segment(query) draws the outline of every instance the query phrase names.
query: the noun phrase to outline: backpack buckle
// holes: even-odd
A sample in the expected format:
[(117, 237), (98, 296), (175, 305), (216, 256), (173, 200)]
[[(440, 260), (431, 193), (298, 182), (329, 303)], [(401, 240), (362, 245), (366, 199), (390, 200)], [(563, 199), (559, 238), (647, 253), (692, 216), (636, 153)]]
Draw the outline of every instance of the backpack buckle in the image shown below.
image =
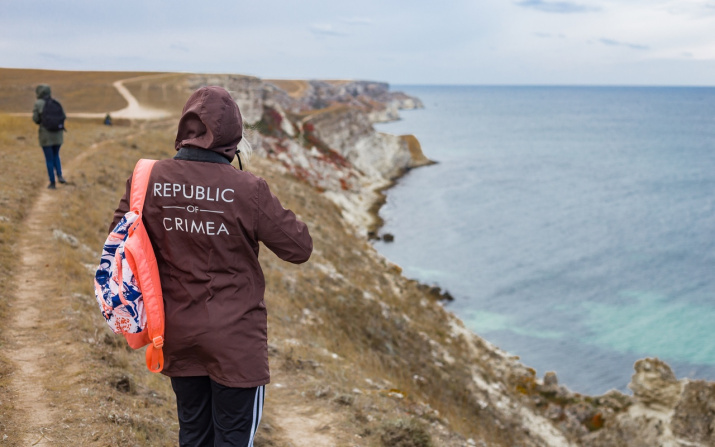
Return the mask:
[(163, 337), (161, 336), (156, 336), (158, 337), (154, 337), (152, 341), (154, 346), (154, 347), (158, 349), (163, 347), (164, 341)]

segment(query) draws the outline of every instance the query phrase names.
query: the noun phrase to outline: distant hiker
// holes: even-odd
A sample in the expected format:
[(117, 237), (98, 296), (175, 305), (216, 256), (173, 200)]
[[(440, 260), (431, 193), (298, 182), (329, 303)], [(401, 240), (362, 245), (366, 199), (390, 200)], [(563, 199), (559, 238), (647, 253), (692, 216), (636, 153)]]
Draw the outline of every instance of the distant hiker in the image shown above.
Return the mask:
[(34, 105), (33, 110), (33, 121), (39, 125), (39, 143), (43, 150), (50, 183), (47, 188), (55, 189), (55, 171), (57, 174), (57, 178), (60, 183), (66, 183), (65, 179), (63, 178), (59, 154), (60, 148), (63, 143), (64, 121), (66, 117), (61, 105), (56, 100), (51, 97), (51, 90), (49, 85), (45, 84), (41, 84), (36, 87), (36, 94), (37, 100)]
[(108, 125), (111, 126), (112, 124), (112, 119), (109, 113), (107, 113), (104, 120), (104, 125)]
[[(170, 377), (177, 401), (177, 410), (180, 427), (179, 440), (181, 446), (251, 446), (262, 415), (265, 387), (270, 382), (267, 342), (267, 315), (264, 300), (265, 280), (258, 258), (260, 241), (281, 259), (296, 264), (307, 262), (312, 252), (312, 239), (306, 226), (272, 194), (265, 180), (249, 172), (236, 169), (229, 163), (236, 157), (239, 143), (244, 151), (250, 153), (250, 145), (243, 139), (241, 115), (237, 104), (223, 87), (202, 87), (191, 95), (183, 109), (175, 142), (176, 157), (155, 162), (149, 180), (143, 210), (143, 220), (155, 251), (164, 301), (165, 318), (164, 365), (162, 373)], [(129, 209), (128, 202), (131, 192), (131, 177), (110, 228), (114, 227)]]

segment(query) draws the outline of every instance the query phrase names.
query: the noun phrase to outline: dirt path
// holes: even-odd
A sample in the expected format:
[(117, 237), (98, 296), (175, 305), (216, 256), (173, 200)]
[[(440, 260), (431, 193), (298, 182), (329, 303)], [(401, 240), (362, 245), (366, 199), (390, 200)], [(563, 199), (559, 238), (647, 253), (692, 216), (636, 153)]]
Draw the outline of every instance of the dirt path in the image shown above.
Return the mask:
[(6, 329), (10, 343), (7, 350), (9, 358), (15, 361), (16, 367), (11, 384), (16, 397), (16, 408), (26, 413), (26, 417), (17, 418), (24, 421), (26, 426), (17, 431), (24, 441), (23, 445), (47, 446), (52, 445), (50, 432), (55, 418), (54, 410), (48, 405), (44, 390), (40, 384), (44, 383), (45, 377), (39, 366), (48, 348), (39, 330), (42, 324), (40, 305), (45, 297), (43, 293), (49, 286), (49, 279), (42, 274), (44, 268), (42, 256), (45, 240), (51, 236), (47, 234), (47, 225), (51, 217), (52, 196), (44, 191), (36, 201), (25, 222), (25, 229), (19, 241), (18, 248), (22, 257), (16, 278), (18, 286), (15, 298), (12, 302), (13, 316), (10, 320), (10, 325)]
[(114, 82), (113, 85), (124, 98), (128, 102), (128, 106), (123, 109), (113, 112), (112, 113), (113, 117), (118, 118), (141, 119), (159, 119), (168, 117), (169, 115), (168, 111), (155, 109), (142, 106), (124, 85), (125, 82), (149, 79), (157, 77), (165, 77), (165, 74), (160, 74), (158, 75), (150, 75), (126, 79)]
[(280, 421), (280, 426), (285, 432), (290, 434), (290, 447), (331, 447), (337, 444), (335, 437), (331, 433), (331, 425), (332, 421), (328, 413), (306, 406), (291, 405), (288, 401), (281, 404), (273, 408), (273, 412)]
[[(15, 407), (21, 414), (16, 419), (20, 426), (14, 427), (18, 437), (17, 444), (24, 446), (54, 446), (61, 442), (62, 435), (59, 426), (62, 411), (52, 407), (47, 391), (42, 384), (64, 379), (48, 377), (49, 372), (43, 370), (43, 360), (58, 349), (76, 351), (79, 345), (59, 345), (66, 342), (56, 339), (48, 339), (47, 334), (52, 323), (46, 312), (60, 312), (61, 308), (50, 305), (51, 301), (46, 292), (52, 289), (52, 278), (47, 274), (44, 254), (48, 246), (47, 241), (52, 239), (52, 226), (54, 218), (61, 212), (61, 202), (57, 200), (57, 193), (43, 187), (26, 218), (17, 245), (21, 258), (15, 277), (17, 287), (15, 296), (10, 300), (11, 306), (8, 327), (4, 328), (8, 342), (6, 354), (14, 363), (15, 368), (10, 383), (10, 391), (15, 397)], [(142, 107), (122, 84), (135, 78), (117, 81), (114, 85), (130, 104), (116, 114), (120, 117), (142, 119), (156, 119), (168, 116), (167, 112)], [(66, 164), (65, 170), (71, 172), (86, 158), (103, 146), (115, 140), (106, 140), (92, 145)], [(142, 133), (140, 128), (135, 135)]]
[[(128, 82), (166, 76), (166, 74), (157, 74), (137, 77), (120, 80), (112, 84), (128, 103), (127, 107), (110, 113), (113, 118), (142, 119), (148, 120), (161, 119), (170, 116), (168, 111), (150, 108), (141, 105), (131, 93), (124, 85), (125, 82)], [(106, 115), (102, 113), (74, 113), (69, 115), (70, 117), (87, 118), (102, 118)]]

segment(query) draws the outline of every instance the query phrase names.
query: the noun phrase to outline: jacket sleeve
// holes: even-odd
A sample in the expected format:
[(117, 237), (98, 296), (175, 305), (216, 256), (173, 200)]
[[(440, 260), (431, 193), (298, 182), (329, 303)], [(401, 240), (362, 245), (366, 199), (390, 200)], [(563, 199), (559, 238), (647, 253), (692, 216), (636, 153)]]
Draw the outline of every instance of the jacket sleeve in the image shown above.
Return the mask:
[(127, 181), (126, 186), (126, 190), (118, 205), (117, 209), (115, 210), (113, 220), (108, 229), (108, 235), (113, 230), (122, 218), (129, 210), (129, 199), (131, 192), (131, 185), (132, 177), (131, 174)]
[(41, 122), (41, 116), (42, 110), (44, 107), (45, 100), (39, 99), (35, 102), (33, 109), (33, 114), (32, 118), (33, 120), (36, 124), (40, 124)]
[(298, 219), (293, 212), (283, 207), (277, 197), (271, 193), (265, 180), (260, 179), (258, 187), (258, 211), (256, 235), (258, 240), (262, 242), (281, 259), (292, 263), (299, 264), (307, 261), (312, 253), (313, 243), (306, 224)]

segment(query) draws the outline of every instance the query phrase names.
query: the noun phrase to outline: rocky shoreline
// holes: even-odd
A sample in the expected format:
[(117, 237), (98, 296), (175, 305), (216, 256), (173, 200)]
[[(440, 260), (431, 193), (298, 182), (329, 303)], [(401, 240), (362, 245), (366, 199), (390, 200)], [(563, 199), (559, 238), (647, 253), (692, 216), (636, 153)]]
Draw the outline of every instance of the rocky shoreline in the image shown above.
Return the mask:
[[(377, 237), (381, 223), (377, 212), (384, 202), (384, 191), (409, 169), (434, 163), (424, 156), (415, 136), (396, 136), (375, 131), (373, 123), (399, 119), (398, 110), (423, 107), (419, 99), (397, 92), (390, 92), (388, 84), (363, 81), (266, 81), (251, 77), (227, 75), (192, 75), (187, 81), (191, 89), (208, 84), (221, 85), (231, 92), (241, 108), (245, 121), (255, 129), (249, 137), (258, 155), (274, 160), (287, 172), (310, 185), (340, 208), (345, 228), (361, 237)], [(638, 360), (630, 386), (633, 396), (614, 391), (594, 397), (574, 393), (559, 384), (556, 374), (549, 372), (539, 379), (535, 371), (471, 332), (454, 315), (447, 313), (450, 336), (464, 354), (471, 381), (464, 391), (466, 400), (481, 411), (475, 417), (488, 418), (501, 430), (510, 430), (522, 446), (715, 446), (715, 383), (676, 378), (669, 366), (657, 359)], [(425, 342), (430, 344), (437, 362), (448, 368), (454, 364), (453, 347), (440, 344), (426, 334)], [(376, 252), (365, 255), (380, 258)]]

